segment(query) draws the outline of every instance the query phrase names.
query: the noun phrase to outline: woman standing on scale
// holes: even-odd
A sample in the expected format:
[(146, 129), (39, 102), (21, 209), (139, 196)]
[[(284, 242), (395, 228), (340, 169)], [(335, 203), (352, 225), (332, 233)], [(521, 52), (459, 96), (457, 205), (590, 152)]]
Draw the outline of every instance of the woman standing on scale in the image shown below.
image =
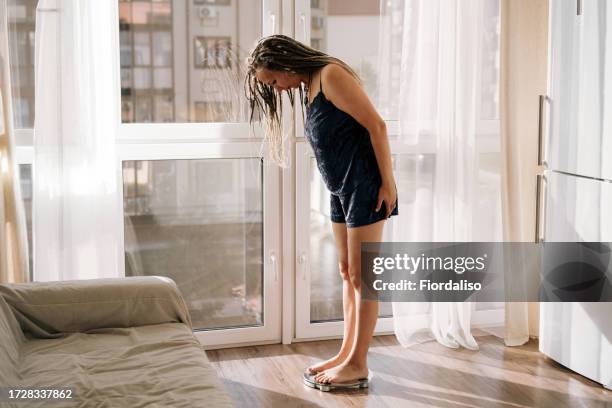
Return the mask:
[[(283, 153), (281, 130), (281, 93), (286, 90), (294, 107), (293, 89), (297, 88), (306, 107), (305, 133), (314, 153), (322, 177), (330, 193), (330, 205), (333, 234), (338, 252), (339, 267), (343, 282), (343, 300), (344, 332), (342, 345), (337, 355), (328, 360), (307, 368), (303, 379), (308, 386), (324, 389), (368, 387), (367, 353), (378, 316), (378, 302), (361, 299), (361, 271), (360, 258), (361, 242), (376, 242), (381, 241), (385, 219), (398, 214), (396, 189), (392, 168), (390, 150), (385, 123), (375, 109), (362, 88), (358, 75), (344, 62), (283, 35), (272, 35), (259, 41), (249, 58), (245, 86), (251, 110), (251, 124), (256, 109), (263, 113), (267, 129), (266, 136), (275, 161), (282, 162)], [(305, 98), (302, 92), (302, 84), (306, 92)]]

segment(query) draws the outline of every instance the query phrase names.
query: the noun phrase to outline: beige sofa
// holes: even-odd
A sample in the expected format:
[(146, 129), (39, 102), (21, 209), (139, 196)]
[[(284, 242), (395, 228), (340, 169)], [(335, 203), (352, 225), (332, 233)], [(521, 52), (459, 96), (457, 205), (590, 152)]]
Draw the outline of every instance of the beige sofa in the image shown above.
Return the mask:
[(158, 277), (131, 277), (131, 278), (0, 285), (0, 387), (31, 388), (73, 388), (73, 400), (63, 402), (33, 401), (22, 403), (0, 402), (0, 406), (31, 407), (43, 406), (90, 407), (227, 407), (233, 405), (199, 343), (192, 333), (189, 315), (184, 301), (172, 279)]

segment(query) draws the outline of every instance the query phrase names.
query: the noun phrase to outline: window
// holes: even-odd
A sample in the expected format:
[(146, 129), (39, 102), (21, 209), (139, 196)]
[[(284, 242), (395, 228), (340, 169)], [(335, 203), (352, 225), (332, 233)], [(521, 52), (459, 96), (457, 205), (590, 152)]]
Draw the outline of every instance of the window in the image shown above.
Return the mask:
[[(363, 82), (367, 94), (378, 109), (389, 101), (378, 99), (378, 87), (379, 73), (378, 60), (380, 16), (380, 9), (379, 0), (370, 0), (355, 2), (332, 0), (311, 0), (309, 5), (310, 21), (309, 39), (310, 46), (341, 59), (357, 72)], [(394, 120), (391, 115), (383, 115), (384, 120)], [(358, 48), (353, 44), (359, 44)]]
[(263, 318), (263, 269), (262, 160), (254, 158), (247, 159), (161, 160), (145, 160), (123, 161), (123, 187), (125, 250), (125, 276), (152, 275), (168, 276), (176, 282), (187, 303), (195, 329), (204, 329), (262, 325)]
[(253, 17), (262, 15), (261, 1), (239, 0), (233, 2), (219, 1), (119, 0), (122, 123), (246, 122), (248, 108), (244, 93), (244, 59), (261, 34), (261, 20)]
[(218, 1), (118, 0), (120, 49), (118, 65), (121, 71), (120, 92), (122, 110), (118, 144), (122, 183), (124, 268), (126, 276), (157, 275), (170, 277), (176, 282), (185, 299), (200, 340), (209, 345), (280, 340), (280, 247), (276, 225), (280, 224), (277, 206), (279, 191), (276, 168), (264, 164), (260, 139), (251, 139), (243, 85), (246, 55), (261, 36), (264, 2), (250, 0)]

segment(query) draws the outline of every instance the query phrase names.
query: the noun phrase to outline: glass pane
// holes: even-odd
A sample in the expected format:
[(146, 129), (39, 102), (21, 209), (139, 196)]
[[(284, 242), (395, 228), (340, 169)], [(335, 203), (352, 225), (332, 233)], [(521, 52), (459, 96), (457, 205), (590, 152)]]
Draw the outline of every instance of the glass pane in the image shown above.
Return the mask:
[(233, 159), (123, 161), (125, 250), (125, 268), (127, 276), (158, 275), (170, 277), (176, 282), (186, 300), (195, 329), (210, 329), (259, 325), (263, 325), (263, 258), (262, 161), (257, 158)]
[[(130, 32), (126, 31), (120, 31), (120, 44), (121, 42), (120, 51), (120, 63), (121, 67), (129, 67), (133, 65), (132, 56), (132, 48), (124, 45), (130, 41)], [(122, 82), (122, 88), (128, 88), (132, 85), (124, 86)]]
[(386, 113), (390, 110), (386, 106), (389, 102), (387, 98), (379, 98), (378, 82), (379, 78), (379, 48), (380, 0), (361, 0), (357, 2), (337, 0), (311, 0), (310, 4), (311, 12), (310, 28), (311, 32), (310, 46), (333, 56), (341, 59), (354, 69), (362, 79), (364, 88), (370, 99), (381, 113), (385, 120), (395, 119)]
[(155, 98), (155, 114), (154, 116), (155, 122), (172, 122), (173, 114), (173, 100), (171, 96), (165, 95), (157, 95)]
[(148, 32), (137, 32), (133, 34), (134, 44), (134, 65), (141, 66), (147, 66), (151, 64), (150, 60), (151, 50), (150, 40), (150, 36)]
[(34, 123), (34, 44), (35, 22), (35, 12), (38, 0), (8, 0), (8, 32), (11, 86), (13, 101), (13, 116), (15, 128), (32, 128)]
[(152, 6), (152, 23), (163, 24), (167, 25), (171, 24), (172, 14), (172, 5), (170, 0), (166, 1), (159, 1), (155, 0)]
[(154, 65), (158, 67), (172, 67), (172, 33), (168, 31), (157, 31), (153, 33), (153, 51)]
[[(311, 322), (319, 322), (343, 319), (342, 290), (342, 281), (339, 271), (338, 256), (330, 219), (329, 193), (321, 178), (314, 158), (312, 158), (309, 165), (310, 179), (310, 252), (309, 256), (311, 280), (310, 295), (311, 300), (310, 309), (310, 316)], [(380, 302), (379, 307), (379, 316), (392, 316), (391, 303)]]
[(155, 68), (154, 71), (154, 89), (172, 89), (172, 70), (169, 68)]
[[(135, 1), (119, 0), (120, 11), (121, 66), (132, 73), (122, 73), (122, 102), (131, 101), (138, 108), (135, 94), (157, 95), (166, 102), (170, 101), (172, 108), (165, 106), (163, 115), (157, 115), (157, 103), (151, 122), (248, 122), (248, 103), (244, 97), (244, 62), (250, 51), (261, 35), (261, 19), (255, 16), (262, 16), (262, 0), (207, 0), (173, 1), (141, 0)], [(123, 122), (140, 122), (142, 116), (123, 115)]]
[(132, 87), (132, 70), (130, 69), (121, 69), (121, 87), (127, 89)]
[(134, 120), (133, 104), (131, 100), (124, 100), (121, 105), (122, 107), (122, 121), (125, 122), (133, 122)]
[(135, 116), (135, 121), (140, 122), (148, 123), (153, 121), (152, 101), (150, 96), (137, 96), (136, 99)]
[(33, 196), (32, 173), (32, 164), (20, 164), (19, 167), (20, 187), (24, 206), (26, 221), (28, 245), (28, 249), (30, 280), (32, 280), (33, 262), (32, 226), (32, 200)]
[(151, 70), (148, 68), (135, 68), (133, 71), (134, 76), (133, 79), (134, 85), (134, 89), (143, 90), (147, 90), (151, 89)]

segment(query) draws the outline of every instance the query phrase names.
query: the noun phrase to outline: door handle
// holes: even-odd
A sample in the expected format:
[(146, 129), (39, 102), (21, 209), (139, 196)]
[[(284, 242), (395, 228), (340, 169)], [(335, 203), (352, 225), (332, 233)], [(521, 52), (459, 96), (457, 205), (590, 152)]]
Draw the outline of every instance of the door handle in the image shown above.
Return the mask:
[(270, 261), (273, 269), (274, 275), (274, 281), (277, 282), (278, 280), (278, 273), (276, 256), (274, 251), (273, 250), (270, 254)]
[[(547, 180), (546, 175), (542, 174), (537, 175), (536, 190), (536, 202), (535, 237), (535, 243), (541, 243), (545, 241), (546, 216), (547, 198)], [(541, 197), (544, 196), (544, 199)]]
[(545, 95), (539, 95), (538, 123), (538, 165), (546, 167), (548, 166), (546, 159), (546, 149), (544, 137), (544, 131), (543, 127), (544, 123), (544, 116), (545, 104), (548, 100), (548, 97)]
[(307, 258), (305, 253), (303, 251), (298, 257), (297, 261), (300, 266), (300, 268), (302, 275), (302, 280), (306, 281), (306, 273), (305, 269), (304, 269), (307, 262)]

